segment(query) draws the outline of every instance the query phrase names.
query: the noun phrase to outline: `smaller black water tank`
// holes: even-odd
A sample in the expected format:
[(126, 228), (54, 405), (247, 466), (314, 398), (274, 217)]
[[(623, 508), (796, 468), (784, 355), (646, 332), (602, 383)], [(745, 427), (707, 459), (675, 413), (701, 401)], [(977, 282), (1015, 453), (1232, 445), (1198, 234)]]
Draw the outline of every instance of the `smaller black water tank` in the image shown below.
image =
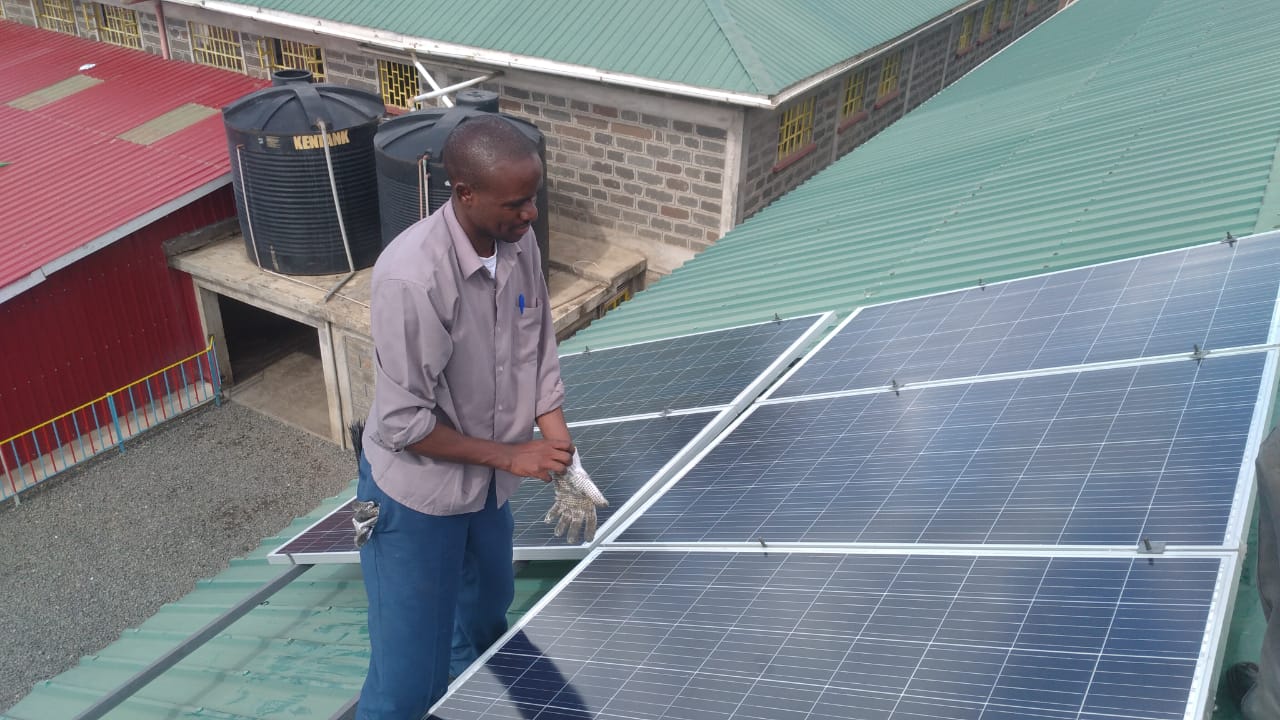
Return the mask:
[[(437, 209), (450, 199), (451, 193), (443, 163), (443, 145), (455, 126), (474, 116), (494, 114), (498, 107), (498, 95), (489, 91), (465, 90), (456, 95), (457, 105), (451, 109), (433, 108), (420, 110), (391, 119), (381, 125), (374, 138), (383, 246), (387, 245), (406, 228)], [(544, 167), (544, 182), (535, 200), (539, 216), (533, 227), (542, 256), (542, 270), (547, 275), (549, 253), (545, 139), (534, 124), (498, 113), (534, 143)]]
[[(286, 70), (273, 79), (280, 84), (262, 89), (231, 103), (223, 111), (238, 213), (249, 259), (264, 268), (287, 274), (312, 275), (346, 272), (349, 267), (342, 235), (344, 227), (356, 269), (372, 265), (381, 249), (373, 139), (385, 107), (379, 95), (336, 85), (307, 83), (311, 73)], [(341, 214), (340, 224), (330, 180), (324, 140), (326, 133)]]

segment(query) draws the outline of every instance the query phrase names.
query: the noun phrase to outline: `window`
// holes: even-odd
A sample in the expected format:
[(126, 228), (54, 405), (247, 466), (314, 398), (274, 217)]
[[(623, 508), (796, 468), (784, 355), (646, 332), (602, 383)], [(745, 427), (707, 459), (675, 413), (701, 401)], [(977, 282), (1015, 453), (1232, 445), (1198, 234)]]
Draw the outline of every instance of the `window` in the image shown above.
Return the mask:
[(378, 60), (378, 66), (380, 90), (383, 100), (388, 106), (411, 110), (419, 105), (412, 100), (419, 92), (419, 78), (416, 68), (409, 64), (383, 60)]
[(898, 88), (902, 54), (900, 50), (899, 52), (886, 56), (883, 62), (881, 76), (877, 96), (879, 98), (884, 98), (896, 92)]
[(36, 0), (35, 7), (37, 23), (39, 27), (69, 34), (76, 34), (75, 15), (72, 0)]
[(198, 63), (245, 73), (245, 66), (239, 33), (227, 28), (191, 21), (189, 25), (193, 59)]
[(855, 72), (848, 77), (846, 81), (844, 99), (841, 114), (841, 119), (846, 119), (855, 115), (862, 111), (865, 105), (865, 95), (867, 75), (867, 71), (863, 69)]
[(962, 54), (968, 52), (972, 44), (974, 20), (972, 14), (966, 14), (962, 20), (960, 32), (957, 42), (957, 54)]
[(980, 41), (984, 41), (990, 37), (994, 31), (995, 7), (994, 2), (989, 2), (986, 6), (983, 11), (979, 37)]
[(1011, 25), (1014, 17), (1014, 5), (1013, 0), (1002, 0), (1002, 5), (1000, 22), (1000, 26), (1002, 29)]
[(99, 39), (105, 42), (135, 49), (143, 49), (137, 13), (129, 9), (97, 3), (85, 6), (86, 18), (89, 25), (96, 28)]
[(810, 97), (783, 111), (780, 122), (779, 140), (777, 160), (781, 162), (801, 151), (811, 144), (813, 131), (814, 98)]
[(319, 46), (306, 44), (296, 41), (276, 39), (261, 39), (259, 43), (259, 55), (262, 67), (269, 72), (287, 69), (300, 69), (310, 71), (315, 82), (327, 82), (322, 50)]

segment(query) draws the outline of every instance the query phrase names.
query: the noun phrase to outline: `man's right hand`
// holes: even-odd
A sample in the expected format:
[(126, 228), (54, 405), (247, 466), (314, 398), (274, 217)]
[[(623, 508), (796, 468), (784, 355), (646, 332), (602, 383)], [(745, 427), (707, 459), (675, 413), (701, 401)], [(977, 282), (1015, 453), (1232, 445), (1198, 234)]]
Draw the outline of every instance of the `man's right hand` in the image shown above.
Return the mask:
[(551, 472), (562, 473), (572, 460), (572, 443), (568, 440), (536, 439), (526, 442), (507, 446), (509, 452), (504, 469), (519, 477), (532, 477), (548, 482), (552, 481)]

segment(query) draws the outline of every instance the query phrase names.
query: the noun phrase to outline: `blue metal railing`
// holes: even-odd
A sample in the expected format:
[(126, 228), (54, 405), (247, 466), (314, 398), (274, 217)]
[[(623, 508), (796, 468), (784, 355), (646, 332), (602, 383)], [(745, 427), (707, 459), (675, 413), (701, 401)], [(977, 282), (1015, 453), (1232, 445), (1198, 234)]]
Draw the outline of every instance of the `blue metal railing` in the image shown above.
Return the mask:
[(0, 501), (12, 497), (17, 502), (21, 492), (91, 457), (112, 448), (124, 453), (126, 440), (162, 422), (210, 401), (221, 401), (220, 371), (212, 336), (205, 349), (131, 383), (0, 442)]

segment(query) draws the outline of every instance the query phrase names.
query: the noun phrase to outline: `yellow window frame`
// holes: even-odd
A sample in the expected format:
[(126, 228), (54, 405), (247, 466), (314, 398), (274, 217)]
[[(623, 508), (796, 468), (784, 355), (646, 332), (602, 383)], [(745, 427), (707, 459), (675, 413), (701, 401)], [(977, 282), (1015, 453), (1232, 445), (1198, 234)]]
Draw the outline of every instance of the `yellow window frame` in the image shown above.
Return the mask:
[(957, 53), (963, 53), (968, 51), (972, 45), (974, 24), (973, 14), (965, 14), (962, 20), (960, 32), (957, 42)]
[(315, 82), (327, 82), (322, 48), (317, 45), (312, 45), (297, 41), (269, 38), (262, 38), (258, 43), (260, 65), (269, 72), (290, 69), (304, 69), (310, 71)]
[(225, 27), (190, 21), (188, 23), (193, 59), (196, 63), (246, 73), (246, 67), (239, 32)]
[(849, 75), (846, 81), (844, 97), (841, 114), (842, 119), (850, 117), (861, 111), (865, 105), (865, 95), (867, 76), (867, 69), (861, 69)]
[(812, 142), (815, 98), (811, 97), (800, 101), (782, 112), (779, 127), (779, 139), (777, 159), (780, 162), (801, 151)]
[(99, 40), (112, 44), (135, 49), (142, 49), (142, 40), (137, 13), (133, 10), (101, 3), (92, 3), (84, 6), (87, 24), (96, 29)]
[(378, 70), (380, 93), (384, 102), (389, 106), (409, 110), (413, 109), (419, 106), (413, 99), (420, 91), (419, 75), (415, 67), (411, 64), (379, 59), (378, 64)]
[(877, 97), (883, 98), (898, 90), (899, 77), (901, 68), (902, 52), (899, 51), (885, 57), (882, 66), (880, 82)]
[(989, 2), (986, 6), (983, 11), (980, 34), (980, 39), (984, 40), (990, 37), (994, 33), (995, 15), (995, 6), (994, 2)]
[(74, 8), (72, 0), (36, 0), (35, 10), (37, 25), (41, 28), (74, 35), (77, 34)]

